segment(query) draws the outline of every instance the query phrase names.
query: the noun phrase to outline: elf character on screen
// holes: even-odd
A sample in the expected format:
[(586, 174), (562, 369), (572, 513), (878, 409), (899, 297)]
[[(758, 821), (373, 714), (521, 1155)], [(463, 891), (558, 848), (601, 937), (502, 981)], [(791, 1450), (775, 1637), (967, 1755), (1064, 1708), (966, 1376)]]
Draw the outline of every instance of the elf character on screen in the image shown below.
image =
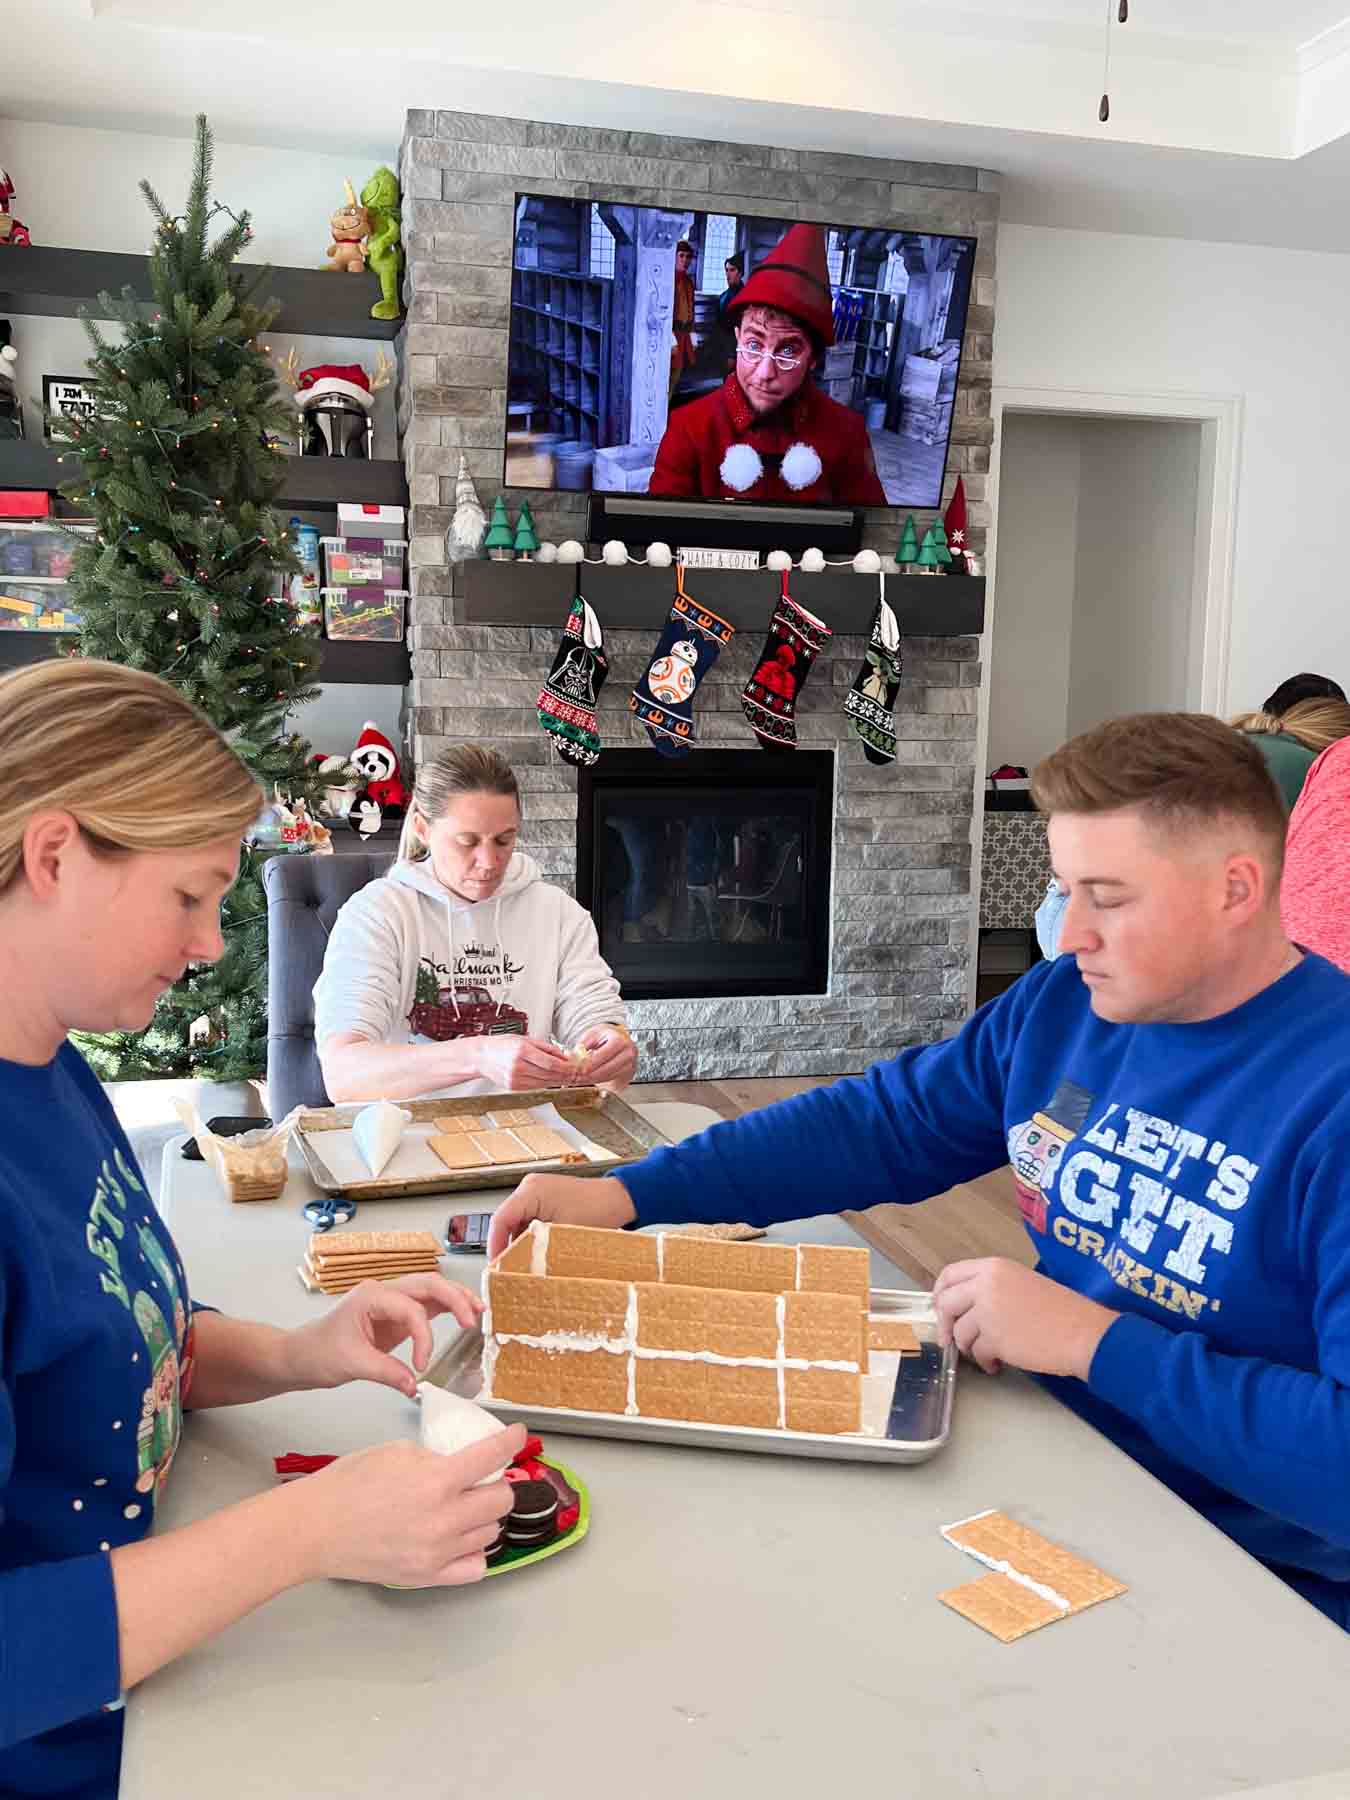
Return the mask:
[(887, 504), (864, 423), (860, 414), (827, 396), (811, 377), (825, 349), (834, 343), (833, 304), (822, 227), (800, 224), (791, 226), (777, 246), (732, 295), (723, 315), (735, 332), (734, 368), (717, 391), (672, 412), (659, 447), (648, 491), (661, 496), (870, 505)]

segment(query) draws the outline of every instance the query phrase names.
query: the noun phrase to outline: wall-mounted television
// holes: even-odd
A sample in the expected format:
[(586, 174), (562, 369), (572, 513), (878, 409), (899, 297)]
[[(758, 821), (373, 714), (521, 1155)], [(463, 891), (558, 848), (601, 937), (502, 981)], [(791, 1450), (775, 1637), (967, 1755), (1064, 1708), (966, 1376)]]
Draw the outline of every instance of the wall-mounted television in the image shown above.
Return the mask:
[(940, 502), (977, 246), (970, 237), (520, 194), (516, 196), (504, 480), (517, 488), (802, 505), (932, 507)]

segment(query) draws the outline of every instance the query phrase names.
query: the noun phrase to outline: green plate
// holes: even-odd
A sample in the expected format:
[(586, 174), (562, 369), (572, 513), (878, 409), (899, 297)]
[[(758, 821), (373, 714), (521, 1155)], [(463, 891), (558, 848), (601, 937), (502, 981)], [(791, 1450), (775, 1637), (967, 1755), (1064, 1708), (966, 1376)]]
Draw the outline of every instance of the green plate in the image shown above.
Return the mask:
[[(560, 1505), (569, 1504), (568, 1493), (574, 1498), (579, 1508), (578, 1521), (569, 1531), (538, 1548), (510, 1552), (499, 1562), (487, 1568), (485, 1579), (514, 1571), (549, 1558), (585, 1539), (589, 1529), (591, 1508), (588, 1489), (577, 1475), (568, 1467), (546, 1456), (536, 1458), (561, 1478)], [(426, 1591), (401, 1584), (380, 1584), (394, 1591)]]

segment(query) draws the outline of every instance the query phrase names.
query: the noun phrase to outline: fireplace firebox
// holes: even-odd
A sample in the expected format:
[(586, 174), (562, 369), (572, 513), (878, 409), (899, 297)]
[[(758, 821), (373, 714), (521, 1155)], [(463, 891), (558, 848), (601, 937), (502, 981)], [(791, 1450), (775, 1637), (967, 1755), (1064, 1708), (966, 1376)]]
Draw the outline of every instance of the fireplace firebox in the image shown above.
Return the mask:
[(578, 777), (577, 898), (593, 915), (604, 955), (630, 999), (699, 998), (827, 992), (828, 980), (834, 777), (833, 751), (774, 753), (755, 751), (695, 751), (682, 758), (667, 758), (650, 750), (608, 750)]

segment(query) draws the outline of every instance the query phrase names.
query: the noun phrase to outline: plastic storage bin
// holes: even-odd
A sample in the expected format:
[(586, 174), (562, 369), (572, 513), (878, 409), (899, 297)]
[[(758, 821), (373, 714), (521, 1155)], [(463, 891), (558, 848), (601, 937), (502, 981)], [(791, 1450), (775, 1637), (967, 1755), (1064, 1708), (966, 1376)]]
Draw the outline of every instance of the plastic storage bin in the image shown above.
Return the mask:
[(70, 520), (60, 529), (47, 522), (4, 521), (0, 526), (0, 630), (35, 630), (76, 631), (81, 621), (71, 607), (68, 580), (77, 546), (69, 533), (89, 538), (94, 530), (89, 524)]
[(407, 590), (371, 586), (326, 587), (323, 596), (326, 635), (331, 639), (356, 639), (370, 641), (403, 641), (407, 597)]
[(405, 541), (407, 537), (405, 508), (399, 506), (382, 506), (353, 503), (340, 503), (338, 507), (339, 533), (342, 538), (371, 538), (383, 540)]
[(376, 586), (396, 591), (404, 589), (404, 558), (408, 544), (402, 539), (324, 537), (321, 541), (324, 556), (325, 588), (342, 588), (360, 586)]

